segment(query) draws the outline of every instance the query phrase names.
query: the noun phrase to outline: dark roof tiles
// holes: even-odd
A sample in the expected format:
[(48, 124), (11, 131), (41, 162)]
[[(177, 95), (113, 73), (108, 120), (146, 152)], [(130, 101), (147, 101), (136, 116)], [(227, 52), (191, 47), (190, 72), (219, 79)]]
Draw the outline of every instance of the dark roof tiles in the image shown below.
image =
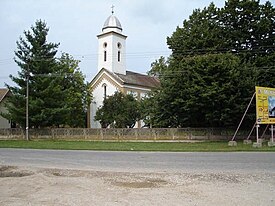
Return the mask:
[(146, 75), (138, 73), (137, 73), (130, 71), (126, 71), (126, 75), (115, 73), (124, 83), (125, 84), (127, 84), (141, 86), (152, 88), (158, 87), (160, 84), (159, 80), (155, 77), (153, 77)]

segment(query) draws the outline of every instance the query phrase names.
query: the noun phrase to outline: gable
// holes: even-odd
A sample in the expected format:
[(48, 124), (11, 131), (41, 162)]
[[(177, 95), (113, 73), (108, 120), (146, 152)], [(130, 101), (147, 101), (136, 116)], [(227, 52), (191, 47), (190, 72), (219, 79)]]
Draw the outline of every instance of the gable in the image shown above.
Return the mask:
[(104, 78), (106, 79), (112, 84), (120, 90), (123, 90), (123, 88), (138, 88), (142, 90), (150, 90), (159, 86), (160, 84), (159, 80), (157, 78), (146, 75), (133, 72), (129, 71), (126, 71), (126, 75), (115, 73), (113, 73), (104, 68), (99, 71), (99, 72), (90, 83), (92, 92), (100, 83), (101, 83)]
[(90, 86), (92, 92), (100, 85), (101, 85), (104, 79), (105, 79), (111, 84), (115, 87), (119, 89), (117, 90), (122, 90), (122, 86), (123, 87), (121, 83), (121, 80), (120, 80), (116, 78), (115, 79), (113, 75), (110, 75), (110, 72), (106, 71), (106, 69), (102, 69), (95, 77), (95, 78), (91, 81)]

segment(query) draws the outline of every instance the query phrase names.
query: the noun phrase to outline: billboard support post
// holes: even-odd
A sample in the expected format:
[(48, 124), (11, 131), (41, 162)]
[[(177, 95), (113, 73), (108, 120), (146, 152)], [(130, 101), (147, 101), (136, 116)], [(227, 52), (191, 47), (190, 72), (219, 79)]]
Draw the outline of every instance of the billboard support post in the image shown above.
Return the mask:
[(234, 141), (236, 135), (243, 121), (244, 117), (245, 117), (248, 110), (252, 102), (252, 101), (256, 94), (256, 92), (254, 92), (253, 96), (252, 96), (248, 105), (245, 112), (244, 113), (240, 122), (234, 134), (234, 136), (233, 136), (231, 141)]
[(259, 129), (260, 125), (258, 123), (256, 126), (256, 138), (258, 144), (259, 142)]
[(255, 127), (257, 124), (257, 123), (256, 121), (252, 128), (246, 140), (249, 140)]
[(271, 126), (271, 141), (273, 145), (274, 139), (273, 127), (273, 123)]

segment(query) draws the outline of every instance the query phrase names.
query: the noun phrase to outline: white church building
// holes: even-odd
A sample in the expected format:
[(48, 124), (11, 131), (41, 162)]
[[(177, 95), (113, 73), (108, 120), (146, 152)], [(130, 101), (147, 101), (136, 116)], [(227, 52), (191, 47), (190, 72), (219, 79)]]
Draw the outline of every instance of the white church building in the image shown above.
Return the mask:
[[(102, 29), (102, 33), (98, 35), (98, 72), (95, 76), (90, 83), (90, 89), (93, 98), (89, 109), (88, 116), (88, 128), (101, 128), (101, 124), (97, 121), (94, 120), (95, 115), (98, 108), (102, 106), (104, 98), (113, 95), (117, 91), (127, 94), (132, 94), (138, 99), (140, 99), (146, 95), (150, 90), (159, 86), (159, 81), (157, 78), (142, 74), (130, 71), (127, 71), (126, 64), (126, 42), (127, 36), (122, 33), (122, 27), (120, 22), (116, 16), (115, 16), (112, 11), (112, 15), (107, 18), (104, 24)], [(135, 127), (142, 127), (142, 121), (136, 123)]]

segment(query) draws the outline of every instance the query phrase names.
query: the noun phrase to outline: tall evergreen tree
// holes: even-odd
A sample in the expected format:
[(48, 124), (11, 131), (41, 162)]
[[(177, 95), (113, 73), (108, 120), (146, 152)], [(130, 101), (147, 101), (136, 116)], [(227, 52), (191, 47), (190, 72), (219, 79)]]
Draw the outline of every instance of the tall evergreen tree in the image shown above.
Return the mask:
[[(22, 126), (25, 127), (26, 117), (26, 79), (29, 78), (29, 126), (38, 128), (45, 127), (74, 126), (84, 126), (85, 118), (84, 114), (88, 98), (87, 86), (84, 82), (84, 77), (78, 67), (78, 62), (67, 54), (63, 54), (59, 61), (56, 55), (59, 44), (46, 42), (49, 29), (44, 21), (39, 20), (32, 26), (30, 31), (24, 31), (24, 38), (21, 36), (17, 42), (17, 49), (15, 52), (15, 61), (21, 69), (18, 73), (18, 76), (11, 76), (11, 78), (17, 86), (7, 86), (13, 94), (7, 103), (8, 112), (5, 116)], [(77, 113), (77, 116), (71, 113)]]
[[(39, 20), (32, 26), (30, 31), (24, 31), (24, 38), (21, 36), (17, 42), (17, 49), (15, 52), (15, 61), (21, 69), (18, 73), (18, 77), (12, 75), (11, 78), (18, 86), (8, 86), (13, 95), (9, 100), (8, 108), (10, 119), (11, 119), (22, 126), (25, 126), (26, 119), (26, 81), (28, 75), (29, 77), (29, 115), (30, 125), (35, 127), (47, 125), (46, 121), (47, 119), (45, 112), (41, 112), (41, 108), (46, 108), (48, 103), (46, 102), (42, 91), (50, 85), (51, 85), (52, 78), (48, 78), (45, 76), (53, 72), (56, 65), (55, 58), (59, 44), (51, 43), (47, 43), (46, 38), (49, 30), (46, 26), (45, 22)], [(34, 78), (35, 75), (41, 75)]]

